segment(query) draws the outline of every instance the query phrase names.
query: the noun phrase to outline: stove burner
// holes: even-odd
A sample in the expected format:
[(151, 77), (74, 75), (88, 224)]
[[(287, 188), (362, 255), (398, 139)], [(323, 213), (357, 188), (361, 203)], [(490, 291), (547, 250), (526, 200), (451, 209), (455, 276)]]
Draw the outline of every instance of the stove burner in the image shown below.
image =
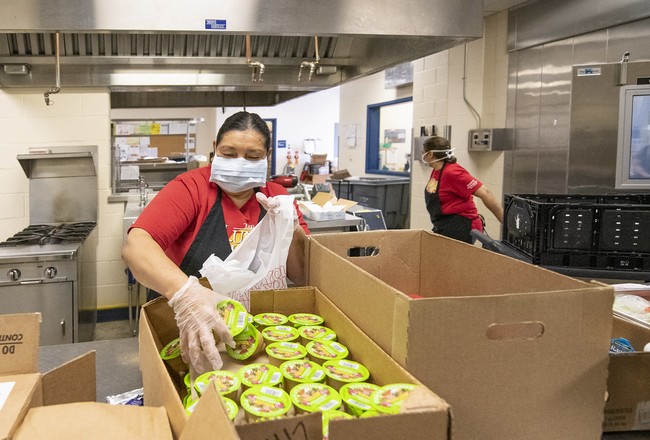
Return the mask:
[(31, 225), (9, 238), (5, 241), (0, 243), (0, 247), (9, 247), (23, 245), (40, 245), (79, 242), (83, 242), (90, 232), (92, 231), (96, 224), (95, 222), (79, 222), (77, 223), (69, 223), (57, 225)]

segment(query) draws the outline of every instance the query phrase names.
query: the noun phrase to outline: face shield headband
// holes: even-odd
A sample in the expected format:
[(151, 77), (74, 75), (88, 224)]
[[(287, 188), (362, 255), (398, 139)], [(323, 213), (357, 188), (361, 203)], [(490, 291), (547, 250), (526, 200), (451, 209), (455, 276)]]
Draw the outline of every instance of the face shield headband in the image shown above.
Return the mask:
[[(449, 159), (454, 156), (453, 155), (454, 148), (450, 148), (452, 149), (436, 150), (429, 150), (425, 152), (422, 156), (422, 161), (429, 164)], [(443, 157), (429, 162), (425, 160), (425, 157), (429, 152), (434, 153), (445, 153), (445, 156)]]

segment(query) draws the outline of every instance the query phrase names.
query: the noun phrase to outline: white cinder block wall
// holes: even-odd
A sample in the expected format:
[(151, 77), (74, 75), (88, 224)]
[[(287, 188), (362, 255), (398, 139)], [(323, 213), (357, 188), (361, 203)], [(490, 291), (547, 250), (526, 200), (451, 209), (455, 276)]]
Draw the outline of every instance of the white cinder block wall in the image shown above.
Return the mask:
[[(443, 135), (443, 126), (451, 125), (451, 143), (459, 163), (480, 180), (501, 200), (503, 196), (503, 152), (468, 152), (468, 130), (478, 127), (478, 122), (472, 114), (463, 97), (463, 77), (465, 77), (465, 97), (481, 117), (481, 128), (505, 128), (508, 59), (506, 50), (507, 12), (486, 17), (484, 38), (468, 44), (467, 65), (465, 70), (465, 45), (461, 46), (415, 61), (413, 91), (414, 115), (414, 132), (418, 135), (420, 126), (436, 125), (439, 135)], [(431, 229), (431, 222), (424, 203), (424, 188), (432, 170), (418, 162), (414, 162), (412, 169), (411, 204), (411, 229)], [(494, 238), (500, 238), (500, 224), (484, 206), (480, 199), (476, 199), (478, 211), (486, 217), (488, 234)]]
[(123, 204), (107, 204), (107, 198), (110, 192), (110, 98), (108, 90), (102, 89), (68, 91), (64, 89), (50, 98), (55, 105), (45, 106), (42, 90), (23, 90), (19, 91), (0, 91), (0, 151), (4, 160), (0, 164), (0, 175), (3, 183), (0, 187), (0, 202), (2, 206), (0, 217), (0, 238), (3, 240), (29, 225), (29, 181), (16, 159), (17, 154), (27, 154), (30, 147), (46, 147), (55, 150), (60, 147), (91, 145), (97, 145), (98, 211), (96, 255), (88, 255), (82, 269), (88, 278), (97, 280), (99, 308), (126, 302), (126, 281), (120, 255), (121, 251), (121, 229), (123, 210)]

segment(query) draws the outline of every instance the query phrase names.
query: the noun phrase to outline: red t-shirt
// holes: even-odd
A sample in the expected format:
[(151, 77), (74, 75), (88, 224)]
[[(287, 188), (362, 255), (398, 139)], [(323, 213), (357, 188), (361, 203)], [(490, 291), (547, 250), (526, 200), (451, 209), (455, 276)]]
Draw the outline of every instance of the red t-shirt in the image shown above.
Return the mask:
[[(149, 203), (131, 227), (141, 228), (149, 233), (175, 264), (180, 265), (190, 246), (217, 199), (218, 188), (215, 183), (209, 182), (211, 167), (206, 166), (183, 173), (168, 183), (163, 188)], [(258, 223), (261, 207), (254, 194), (239, 210), (234, 202), (223, 192), (221, 203), (228, 236), (233, 248), (240, 242), (249, 230)], [(272, 182), (267, 182), (266, 186), (260, 188), (260, 192), (269, 197), (288, 194), (286, 188)], [(299, 222), (308, 235), (309, 230), (295, 201)]]
[(456, 163), (447, 163), (444, 168), (443, 176), (440, 188), (438, 188), (438, 181), (440, 174), (440, 170), (433, 170), (429, 181), (427, 185), (427, 191), (434, 192), (437, 188), (443, 214), (447, 215), (451, 214), (455, 214), (463, 216), (472, 220), (472, 229), (482, 230), (482, 223), (473, 200), (473, 195), (483, 184), (471, 175), (461, 166)]

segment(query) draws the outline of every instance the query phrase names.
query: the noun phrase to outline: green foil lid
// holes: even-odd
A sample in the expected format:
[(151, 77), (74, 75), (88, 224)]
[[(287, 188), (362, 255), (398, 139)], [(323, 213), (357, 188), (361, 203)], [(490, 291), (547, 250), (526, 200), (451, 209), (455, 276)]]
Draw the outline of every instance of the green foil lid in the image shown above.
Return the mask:
[(206, 390), (209, 385), (211, 379), (219, 394), (226, 395), (236, 391), (240, 388), (241, 384), (237, 375), (229, 371), (221, 370), (211, 371), (198, 376), (194, 385), (196, 390), (201, 394)]
[(168, 343), (165, 347), (161, 350), (160, 355), (163, 360), (168, 360), (175, 359), (181, 356), (180, 343), (180, 338), (176, 338)]
[(248, 413), (254, 416), (262, 418), (270, 418), (284, 415), (292, 408), (291, 400), (288, 394), (283, 390), (279, 388), (261, 385), (250, 388), (243, 393), (240, 399), (241, 406)]
[(295, 314), (289, 315), (288, 319), (290, 323), (296, 327), (307, 325), (319, 325), (323, 324), (324, 320), (321, 316), (309, 313), (297, 313)]
[(258, 385), (277, 386), (283, 382), (283, 376), (279, 368), (266, 363), (255, 363), (249, 365), (243, 366), (237, 373), (243, 385), (250, 387)]
[(218, 303), (216, 307), (218, 312), (228, 327), (233, 337), (235, 337), (245, 329), (248, 324), (248, 314), (244, 306), (238, 301), (231, 299), (226, 299)]
[(335, 332), (331, 329), (327, 327), (323, 326), (315, 325), (306, 325), (298, 328), (298, 332), (300, 336), (311, 341), (311, 340), (328, 341), (336, 341), (337, 336)]
[(374, 409), (383, 413), (394, 414), (398, 414), (404, 401), (416, 387), (416, 385), (405, 383), (396, 383), (383, 386), (373, 393), (372, 398), (372, 402)]
[(288, 316), (278, 313), (260, 313), (253, 317), (254, 321), (257, 325), (264, 326), (283, 325), (288, 322)]
[(290, 342), (276, 342), (266, 345), (266, 353), (273, 358), (284, 361), (289, 360), (301, 359), (305, 357), (307, 353), (305, 347), (298, 343)]
[(323, 367), (327, 376), (334, 380), (345, 383), (360, 382), (366, 381), (369, 377), (370, 374), (366, 367), (357, 362), (345, 359), (341, 359), (337, 360), (327, 361), (323, 363)]
[(247, 359), (261, 351), (261, 346), (259, 345), (264, 343), (258, 330), (251, 324), (247, 324), (246, 329), (233, 338), (237, 347), (233, 348), (227, 345), (226, 346), (226, 350), (228, 355), (237, 360), (243, 360)]
[(357, 383), (349, 383), (344, 385), (340, 388), (339, 393), (343, 401), (352, 413), (356, 415), (359, 415), (364, 412), (374, 410), (372, 399), (372, 394), (379, 389), (379, 386), (370, 383), (361, 382)]
[(313, 383), (322, 382), (325, 378), (325, 372), (320, 365), (312, 361), (305, 359), (298, 360), (286, 361), (280, 365), (280, 370), (285, 379), (301, 383)]
[(312, 412), (334, 410), (338, 409), (342, 405), (341, 397), (335, 389), (327, 385), (318, 383), (302, 383), (293, 387), (290, 392), (292, 403), (297, 407), (307, 412)]
[(298, 332), (295, 327), (281, 325), (273, 326), (268, 326), (262, 330), (262, 334), (265, 340), (269, 342), (281, 342), (283, 341), (288, 342), (295, 341), (299, 336)]
[(319, 359), (328, 360), (344, 359), (348, 356), (349, 352), (345, 346), (335, 341), (311, 341), (305, 346), (308, 354)]

